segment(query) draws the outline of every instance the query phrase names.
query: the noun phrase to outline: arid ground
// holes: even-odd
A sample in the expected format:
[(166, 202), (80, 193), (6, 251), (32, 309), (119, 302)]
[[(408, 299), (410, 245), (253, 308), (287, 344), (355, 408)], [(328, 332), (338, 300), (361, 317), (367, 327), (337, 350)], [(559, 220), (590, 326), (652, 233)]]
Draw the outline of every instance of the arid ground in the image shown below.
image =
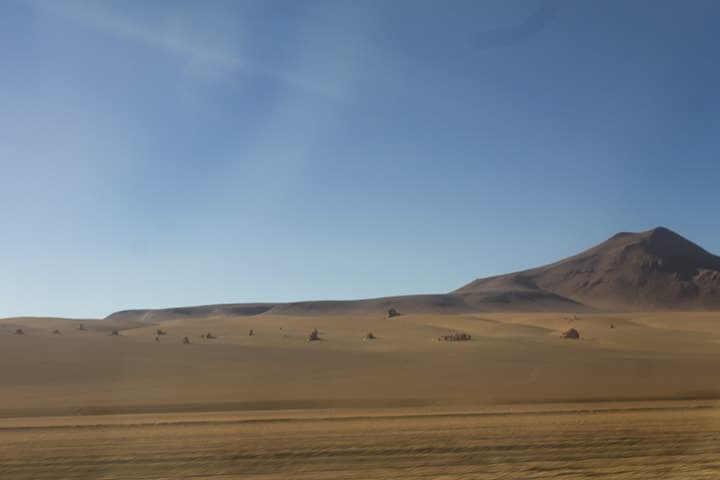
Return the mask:
[(223, 413), (47, 418), (4, 421), (0, 430), (3, 478), (21, 479), (152, 478), (300, 478), (304, 479), (373, 478), (554, 479), (558, 478), (715, 479), (720, 473), (720, 412), (709, 403), (616, 404), (611, 407), (596, 405), (572, 405), (495, 409), (465, 413), (348, 410), (343, 412), (318, 410), (246, 414)]
[[(150, 325), (118, 321), (84, 321), (85, 330), (78, 330), (80, 320), (11, 318), (0, 322), (0, 479), (85, 478), (518, 478), (651, 478), (718, 478), (720, 471), (720, 323), (719, 313), (541, 314), (505, 313), (501, 314), (370, 316), (253, 316), (174, 319)], [(472, 341), (442, 343), (437, 337), (455, 332), (470, 333)], [(571, 327), (580, 331), (581, 340), (563, 340), (561, 332)], [(321, 341), (306, 341), (313, 327), (319, 329)], [(154, 340), (158, 327), (167, 333)], [(215, 339), (200, 338), (209, 331)], [(363, 338), (372, 331), (376, 340)]]

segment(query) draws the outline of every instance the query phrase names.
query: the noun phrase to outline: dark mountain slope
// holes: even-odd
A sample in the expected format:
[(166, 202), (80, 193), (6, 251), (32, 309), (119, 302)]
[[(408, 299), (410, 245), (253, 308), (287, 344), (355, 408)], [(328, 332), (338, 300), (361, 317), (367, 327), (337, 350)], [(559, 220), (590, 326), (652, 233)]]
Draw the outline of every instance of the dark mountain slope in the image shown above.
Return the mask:
[(681, 236), (665, 228), (661, 227), (641, 233), (620, 233), (599, 245), (577, 255), (546, 266), (499, 276), (476, 280), (452, 293), (467, 293), (514, 289), (537, 290), (552, 293), (597, 308), (615, 310), (696, 310), (720, 308), (720, 257), (713, 255)]

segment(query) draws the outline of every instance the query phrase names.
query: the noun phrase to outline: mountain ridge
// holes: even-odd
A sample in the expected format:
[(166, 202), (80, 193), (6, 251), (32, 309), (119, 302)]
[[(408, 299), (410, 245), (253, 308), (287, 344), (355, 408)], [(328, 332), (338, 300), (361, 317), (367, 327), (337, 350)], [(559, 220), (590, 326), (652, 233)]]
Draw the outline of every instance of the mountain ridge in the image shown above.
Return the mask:
[(579, 253), (546, 265), (510, 273), (477, 279), (449, 293), (383, 297), (371, 299), (223, 304), (157, 309), (139, 309), (118, 311), (106, 316), (105, 320), (151, 323), (174, 319), (267, 315), (303, 316), (312, 315), (384, 315), (391, 307), (403, 313), (416, 314), (506, 312), (572, 312), (603, 311), (720, 310), (720, 257), (710, 253), (698, 245), (665, 227), (658, 227), (644, 232), (619, 232), (601, 243)]
[(720, 308), (720, 257), (713, 255), (691, 241), (664, 227), (658, 227), (648, 231), (636, 233), (624, 232), (614, 235), (607, 240), (576, 255), (539, 267), (497, 276), (477, 279), (451, 293), (465, 293), (512, 288), (519, 285), (556, 294), (594, 308), (606, 310), (699, 310)]

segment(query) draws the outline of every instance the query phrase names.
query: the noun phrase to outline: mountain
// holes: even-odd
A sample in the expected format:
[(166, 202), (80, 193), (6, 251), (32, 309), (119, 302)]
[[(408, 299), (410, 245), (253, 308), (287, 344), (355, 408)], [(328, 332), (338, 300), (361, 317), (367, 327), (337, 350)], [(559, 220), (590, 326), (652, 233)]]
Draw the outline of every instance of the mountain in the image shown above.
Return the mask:
[(665, 228), (660, 227), (642, 233), (619, 233), (602, 243), (579, 254), (549, 265), (518, 272), (476, 280), (450, 293), (433, 295), (414, 295), (355, 300), (213, 305), (149, 310), (129, 310), (113, 313), (106, 319), (129, 322), (155, 322), (172, 319), (269, 315), (307, 316), (350, 315), (384, 315), (390, 307), (409, 314), (445, 314), (484, 312), (583, 312), (591, 310), (720, 310), (720, 257), (711, 254), (692, 242)]
[(701, 310), (720, 309), (720, 257), (711, 254), (692, 242), (666, 228), (659, 227), (649, 231), (638, 233), (619, 233), (597, 246), (574, 256), (549, 265), (514, 273), (476, 280), (451, 293), (466, 294), (479, 292), (510, 291), (543, 292), (551, 293), (597, 309), (610, 310)]

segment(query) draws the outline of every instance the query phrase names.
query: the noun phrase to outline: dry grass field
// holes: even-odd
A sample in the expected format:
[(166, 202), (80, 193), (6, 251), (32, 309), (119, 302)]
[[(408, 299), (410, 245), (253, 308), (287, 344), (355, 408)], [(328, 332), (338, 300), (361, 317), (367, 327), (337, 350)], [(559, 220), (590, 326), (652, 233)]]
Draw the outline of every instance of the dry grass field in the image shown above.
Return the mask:
[(3, 479), (114, 479), (245, 478), (356, 479), (377, 478), (400, 479), (438, 478), (471, 479), (681, 479), (716, 479), (720, 474), (720, 410), (710, 404), (669, 404), (566, 406), (544, 410), (519, 408), (469, 413), (386, 412), (351, 411), (337, 412), (278, 412), (243, 416), (228, 414), (97, 417), (78, 419), (36, 419), (30, 422), (0, 421), (0, 473)]
[[(720, 417), (715, 398), (720, 398), (720, 317), (717, 313), (533, 314), (438, 315), (314, 317), (251, 316), (245, 317), (180, 318), (152, 325), (84, 321), (86, 330), (78, 330), (79, 321), (56, 319), (7, 319), (0, 322), (0, 475), (1, 479), (150, 478), (520, 478), (720, 478)], [(471, 342), (437, 342), (437, 337), (458, 331), (472, 334)], [(581, 332), (582, 340), (564, 340), (560, 333), (571, 326)], [(322, 340), (308, 343), (307, 335), (316, 327)], [(167, 332), (154, 341), (158, 327)], [(372, 330), (376, 340), (363, 339)], [(200, 338), (210, 331), (215, 339)]]

